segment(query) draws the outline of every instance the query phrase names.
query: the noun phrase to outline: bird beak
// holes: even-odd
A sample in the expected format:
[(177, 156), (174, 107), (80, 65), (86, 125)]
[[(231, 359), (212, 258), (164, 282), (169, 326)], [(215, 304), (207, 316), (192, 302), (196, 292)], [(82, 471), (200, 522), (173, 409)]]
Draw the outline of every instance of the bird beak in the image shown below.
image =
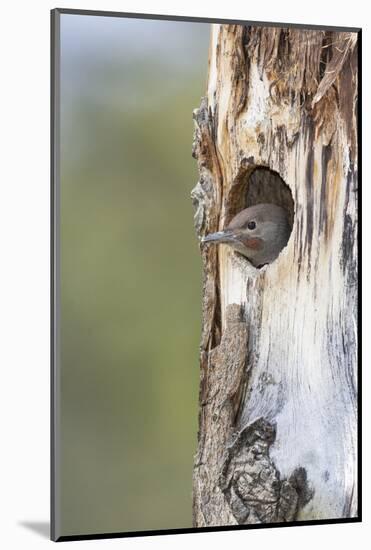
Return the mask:
[(207, 243), (214, 242), (218, 244), (223, 243), (229, 243), (234, 242), (236, 241), (236, 237), (235, 233), (231, 230), (225, 230), (213, 233), (207, 235), (201, 239), (201, 244)]

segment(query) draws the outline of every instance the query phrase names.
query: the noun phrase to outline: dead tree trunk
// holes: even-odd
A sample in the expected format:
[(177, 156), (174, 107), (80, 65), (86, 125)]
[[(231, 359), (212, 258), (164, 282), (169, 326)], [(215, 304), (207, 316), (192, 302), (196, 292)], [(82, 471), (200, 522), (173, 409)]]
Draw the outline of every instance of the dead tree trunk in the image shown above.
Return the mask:
[(357, 362), (356, 358), (357, 312), (357, 81), (357, 32), (334, 32), (235, 25), (212, 25), (207, 94), (196, 111), (193, 153), (197, 159), (200, 179), (192, 193), (195, 210), (195, 225), (199, 236), (222, 229), (236, 213), (245, 207), (264, 202), (280, 204), (288, 210), (293, 229), (287, 246), (273, 263), (258, 270), (225, 245), (201, 247), (203, 266), (203, 323), (200, 357), (201, 369), (198, 447), (194, 467), (194, 523), (196, 527), (352, 517), (357, 517)]

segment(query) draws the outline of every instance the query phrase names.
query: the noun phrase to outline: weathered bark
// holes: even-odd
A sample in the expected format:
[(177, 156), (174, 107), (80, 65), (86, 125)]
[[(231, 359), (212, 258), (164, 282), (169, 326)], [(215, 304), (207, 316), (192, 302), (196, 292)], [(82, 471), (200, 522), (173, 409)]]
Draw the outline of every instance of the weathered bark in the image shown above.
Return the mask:
[(287, 246), (273, 264), (257, 269), (225, 245), (202, 247), (203, 271), (203, 321), (200, 356), (201, 370), (198, 447), (194, 468), (194, 526), (208, 526), (351, 517), (357, 516), (357, 399), (356, 395), (357, 219), (357, 33), (254, 27), (238, 25), (212, 25), (207, 95), (194, 113), (195, 133), (193, 152), (198, 161), (200, 179), (192, 193), (196, 229), (199, 236), (222, 229), (239, 210), (262, 201), (284, 205), (294, 226)]

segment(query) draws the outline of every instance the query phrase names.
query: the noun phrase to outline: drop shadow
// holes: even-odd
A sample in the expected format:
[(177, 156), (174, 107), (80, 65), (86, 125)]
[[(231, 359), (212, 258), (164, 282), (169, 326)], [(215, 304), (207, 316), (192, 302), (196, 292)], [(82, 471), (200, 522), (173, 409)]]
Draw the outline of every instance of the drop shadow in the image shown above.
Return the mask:
[(45, 521), (46, 522), (40, 521), (20, 521), (19, 525), (33, 531), (44, 538), (50, 539), (50, 523)]

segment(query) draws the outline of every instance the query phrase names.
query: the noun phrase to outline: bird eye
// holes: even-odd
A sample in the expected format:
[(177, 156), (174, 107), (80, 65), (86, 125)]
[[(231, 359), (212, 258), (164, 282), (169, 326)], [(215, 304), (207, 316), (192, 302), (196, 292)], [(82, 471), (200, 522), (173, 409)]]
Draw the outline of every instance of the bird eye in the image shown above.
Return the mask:
[(255, 221), (249, 221), (247, 225), (248, 229), (252, 230), (256, 228), (256, 224)]

